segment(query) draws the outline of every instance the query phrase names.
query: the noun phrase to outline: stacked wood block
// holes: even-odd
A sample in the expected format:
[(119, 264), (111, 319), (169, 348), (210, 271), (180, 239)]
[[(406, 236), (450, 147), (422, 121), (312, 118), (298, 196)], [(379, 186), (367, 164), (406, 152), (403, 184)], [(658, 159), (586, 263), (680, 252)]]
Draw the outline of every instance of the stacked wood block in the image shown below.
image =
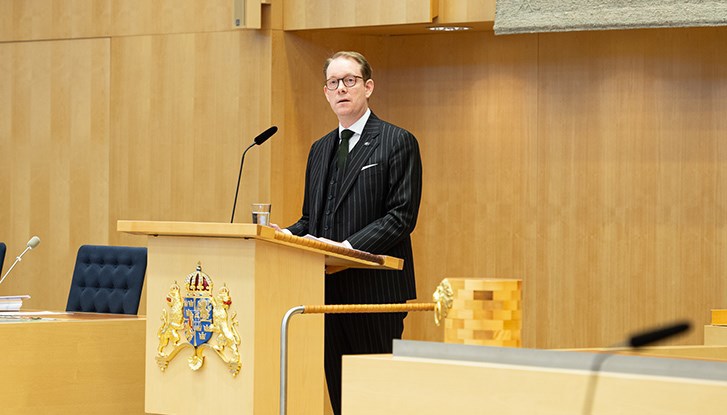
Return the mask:
[(714, 325), (727, 325), (727, 309), (712, 309), (711, 312), (712, 317), (711, 320), (711, 324)]
[(451, 343), (479, 345), (521, 347), (522, 313), (521, 307), (522, 289), (522, 279), (484, 279), (448, 278), (453, 290), (454, 298), (453, 304), (445, 320), (445, 331), (444, 342)]

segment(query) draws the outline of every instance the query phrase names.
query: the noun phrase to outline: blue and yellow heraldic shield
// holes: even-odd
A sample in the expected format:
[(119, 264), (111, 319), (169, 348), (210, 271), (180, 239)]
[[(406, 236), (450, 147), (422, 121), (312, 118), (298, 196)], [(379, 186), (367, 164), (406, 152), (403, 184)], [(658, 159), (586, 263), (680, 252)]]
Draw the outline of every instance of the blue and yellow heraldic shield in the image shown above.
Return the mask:
[(202, 344), (207, 343), (212, 336), (211, 330), (213, 321), (212, 318), (212, 311), (213, 307), (209, 299), (203, 298), (185, 297), (184, 302), (184, 312), (186, 323), (185, 331), (186, 337), (189, 343), (196, 347)]
[(211, 281), (207, 275), (201, 272), (201, 266), (198, 266), (197, 271), (187, 277), (187, 294), (184, 298), (185, 334), (188, 342), (195, 347), (199, 346), (208, 342), (212, 336), (213, 320), (213, 308), (211, 292)]
[(210, 348), (224, 361), (233, 377), (239, 373), (241, 366), (239, 351), (240, 339), (237, 327), (236, 312), (229, 316), (229, 311), (232, 301), (227, 287), (223, 286), (216, 295), (213, 295), (213, 280), (201, 270), (201, 263), (198, 263), (196, 271), (186, 276), (184, 284), (185, 292), (183, 296), (178, 284), (174, 281), (166, 298), (167, 308), (163, 308), (161, 315), (162, 324), (158, 331), (159, 345), (157, 349), (156, 361), (162, 372), (182, 349), (192, 347), (195, 352), (187, 359), (190, 368), (197, 371), (204, 363), (204, 348)]

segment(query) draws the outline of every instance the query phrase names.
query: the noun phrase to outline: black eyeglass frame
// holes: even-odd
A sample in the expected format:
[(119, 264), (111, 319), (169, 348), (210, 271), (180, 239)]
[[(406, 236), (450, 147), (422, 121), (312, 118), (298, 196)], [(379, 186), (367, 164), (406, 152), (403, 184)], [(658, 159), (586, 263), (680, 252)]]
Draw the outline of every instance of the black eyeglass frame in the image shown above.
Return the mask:
[[(355, 86), (357, 82), (357, 79), (365, 79), (361, 76), (353, 75), (347, 75), (342, 78), (330, 78), (325, 81), (324, 85), (329, 91), (333, 91), (337, 90), (340, 86), (341, 82), (343, 82), (344, 86), (348, 88), (351, 88)], [(353, 81), (349, 82), (346, 81), (353, 78)], [(332, 87), (334, 80), (335, 82), (335, 87)]]

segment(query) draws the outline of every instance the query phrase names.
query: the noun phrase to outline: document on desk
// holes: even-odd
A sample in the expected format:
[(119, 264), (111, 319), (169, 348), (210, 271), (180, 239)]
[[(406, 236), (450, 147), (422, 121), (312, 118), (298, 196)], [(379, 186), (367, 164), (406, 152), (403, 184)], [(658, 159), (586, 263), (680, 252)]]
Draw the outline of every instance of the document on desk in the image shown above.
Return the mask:
[(67, 315), (71, 313), (66, 312), (46, 311), (0, 311), (0, 324), (4, 323), (15, 322), (40, 321), (54, 321), (58, 319), (53, 316)]
[(0, 311), (18, 311), (22, 307), (23, 299), (28, 299), (31, 297), (28, 295), (16, 295), (14, 296), (0, 296)]
[(71, 312), (57, 311), (0, 311), (0, 315), (5, 316), (40, 316), (67, 315), (72, 314)]

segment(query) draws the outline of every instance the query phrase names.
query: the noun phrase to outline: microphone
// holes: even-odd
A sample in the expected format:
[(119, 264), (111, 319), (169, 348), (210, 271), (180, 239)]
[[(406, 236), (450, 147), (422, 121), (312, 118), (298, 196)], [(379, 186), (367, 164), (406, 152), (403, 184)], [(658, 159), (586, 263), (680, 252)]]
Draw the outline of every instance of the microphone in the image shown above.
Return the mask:
[(634, 348), (640, 348), (676, 335), (688, 331), (690, 328), (690, 323), (685, 321), (652, 330), (640, 333), (631, 336), (628, 342), (628, 346)]
[(0, 280), (0, 285), (2, 283), (18, 262), (22, 260), (23, 255), (30, 250), (34, 249), (38, 246), (40, 242), (40, 238), (38, 236), (34, 236), (28, 241), (27, 246), (23, 252), (17, 257), (15, 261), (10, 267), (3, 277)]
[(245, 155), (249, 149), (256, 145), (261, 145), (277, 132), (278, 128), (277, 126), (272, 126), (258, 135), (254, 140), (252, 144), (246, 148), (242, 155), (240, 170), (238, 175), (238, 179), (235, 196), (230, 223), (233, 223), (238, 195)]
[[(690, 329), (691, 325), (688, 321), (684, 321), (632, 335), (631, 335), (626, 342), (616, 345), (616, 347), (622, 347), (626, 346), (627, 348), (636, 349), (649, 345), (687, 331)], [(587, 388), (583, 409), (583, 415), (589, 415), (592, 413), (594, 397), (599, 374), (602, 366), (606, 359), (613, 355), (611, 352), (599, 354), (595, 356), (591, 367), (591, 376)]]

